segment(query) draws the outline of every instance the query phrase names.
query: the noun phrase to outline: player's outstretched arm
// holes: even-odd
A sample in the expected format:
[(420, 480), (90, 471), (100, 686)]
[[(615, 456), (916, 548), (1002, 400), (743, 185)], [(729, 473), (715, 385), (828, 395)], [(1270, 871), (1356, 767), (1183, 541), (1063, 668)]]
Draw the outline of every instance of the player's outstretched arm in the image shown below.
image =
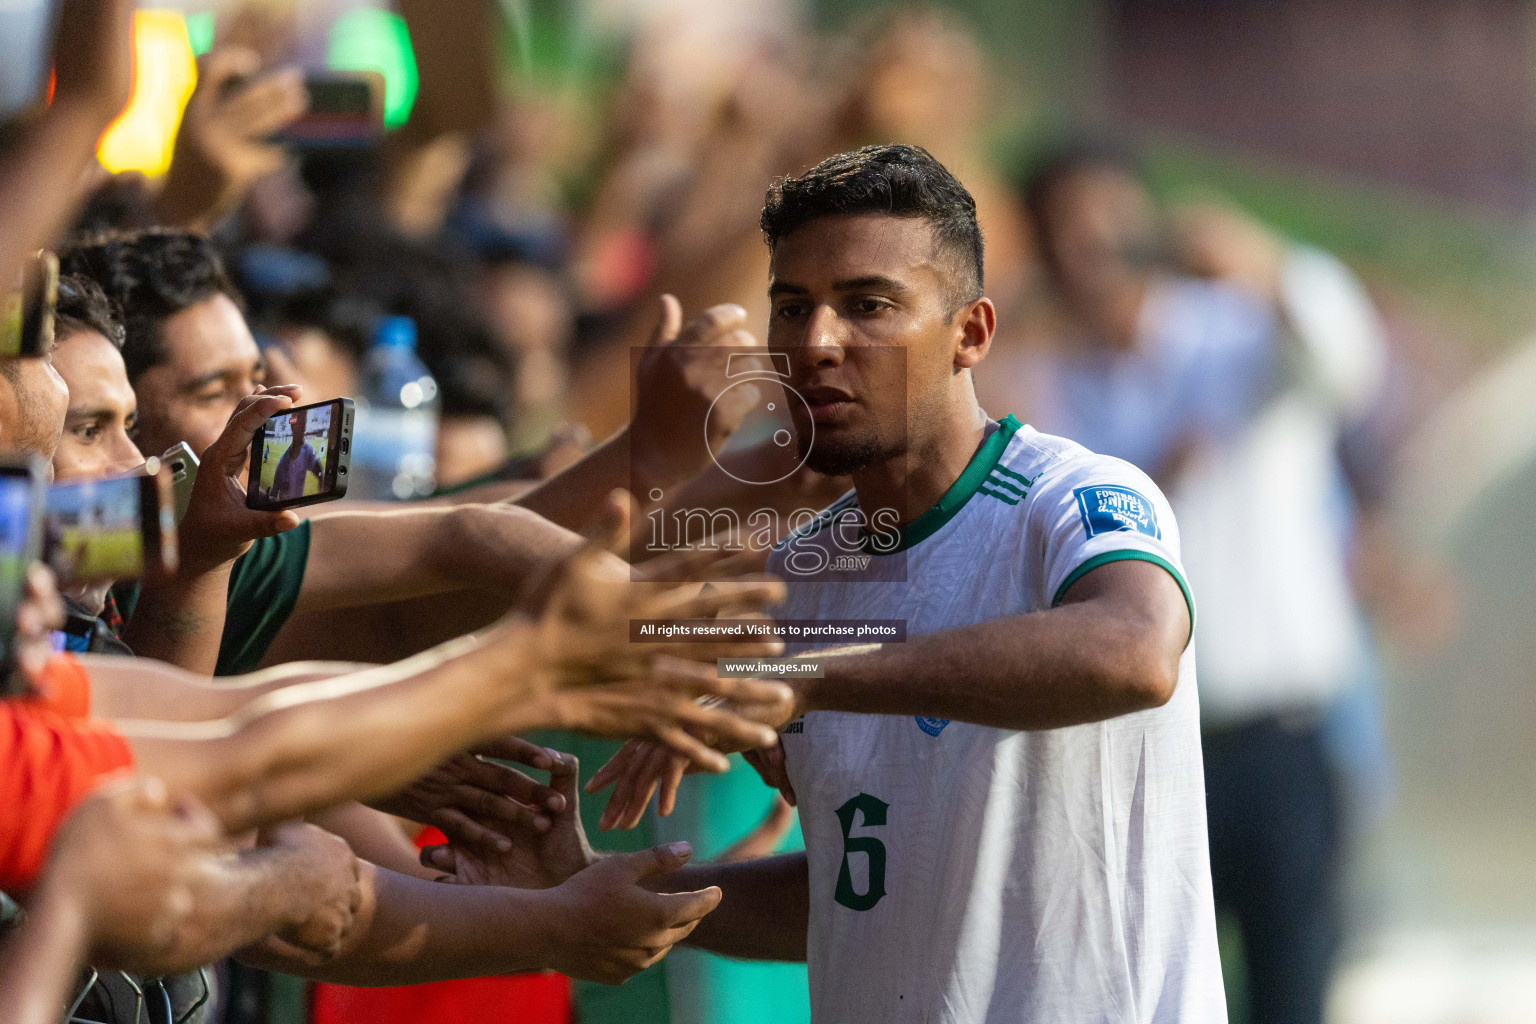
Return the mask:
[(685, 943), (723, 955), (746, 959), (805, 962), (809, 903), (808, 868), (805, 852), (800, 852), (736, 863), (714, 863), (685, 868), (659, 880), (660, 891), (715, 886), (723, 893), (719, 909), (702, 921)]
[(1094, 722), (1160, 706), (1172, 698), (1178, 679), (1180, 658), (1190, 638), (1190, 617), (1185, 595), (1169, 572), (1146, 561), (1129, 560), (1107, 563), (1085, 574), (1066, 591), (1058, 607), (921, 637), (859, 655), (828, 659), (825, 678), (794, 681), (799, 711), (824, 710), (940, 717), (1015, 730), (1048, 729)]
[[(932, 716), (1015, 730), (1048, 729), (1104, 720), (1159, 706), (1170, 700), (1178, 681), (1179, 661), (1190, 636), (1189, 606), (1182, 590), (1167, 571), (1143, 560), (1111, 561), (1085, 574), (1064, 593), (1060, 606), (1047, 611), (1007, 617), (851, 654), (826, 656), (824, 678), (788, 681), (796, 693), (796, 707), (775, 728), (809, 711)], [(669, 814), (682, 776), (691, 767), (685, 758), (641, 740), (628, 744), (587, 783), (589, 793), (615, 785), (599, 827), (634, 828), (654, 793), (660, 790), (660, 813)], [(717, 737), (709, 737), (714, 748), (729, 750)]]

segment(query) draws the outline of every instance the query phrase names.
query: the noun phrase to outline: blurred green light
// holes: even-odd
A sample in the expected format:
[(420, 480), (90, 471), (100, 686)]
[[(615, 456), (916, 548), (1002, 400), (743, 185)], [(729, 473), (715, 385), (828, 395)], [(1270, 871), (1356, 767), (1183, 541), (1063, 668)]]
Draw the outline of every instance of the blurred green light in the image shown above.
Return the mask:
[(215, 34), (215, 14), (210, 11), (187, 14), (185, 18), (187, 32), (194, 56), (201, 56), (212, 50)]
[(386, 129), (398, 128), (407, 121), (415, 101), (418, 88), (418, 72), (406, 23), (398, 14), (381, 10), (365, 8), (354, 10), (337, 19), (332, 28), (328, 45), (327, 64), (330, 69), (341, 71), (376, 71), (383, 77), (385, 85), (384, 120)]

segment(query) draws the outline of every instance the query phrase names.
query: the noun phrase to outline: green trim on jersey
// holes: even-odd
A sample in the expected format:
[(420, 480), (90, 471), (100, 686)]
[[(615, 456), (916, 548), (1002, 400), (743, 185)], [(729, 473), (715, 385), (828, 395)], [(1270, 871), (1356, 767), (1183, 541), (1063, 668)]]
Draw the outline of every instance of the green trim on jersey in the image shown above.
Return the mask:
[(994, 467), (990, 474), (982, 484), (982, 493), (999, 499), (1010, 505), (1016, 505), (1026, 497), (1031, 481), (1021, 485), (1013, 480), (1000, 474), (1001, 467)]
[(1106, 564), (1119, 561), (1136, 560), (1148, 562), (1160, 567), (1171, 575), (1181, 590), (1186, 601), (1190, 618), (1190, 629), (1186, 644), (1192, 639), (1195, 620), (1195, 607), (1191, 591), (1181, 572), (1170, 562), (1157, 554), (1137, 549), (1123, 549), (1102, 553), (1087, 560), (1071, 572), (1058, 589), (1050, 604), (1052, 608), (1059, 606), (1067, 590), (1087, 573)]
[[(1023, 490), (1033, 485), (1034, 481), (1020, 474), (1001, 465), (993, 466), (992, 472), (1012, 479), (1017, 482), (1014, 485), (1016, 489)], [(1013, 419), (1010, 415), (1009, 419)]]
[[(1010, 441), (1021, 425), (1011, 414), (999, 421), (999, 426), (983, 443), (956, 481), (934, 506), (904, 526), (897, 528), (899, 543), (894, 547), (879, 553), (890, 554), (906, 550), (933, 535), (957, 515), (969, 500), (983, 489)], [(984, 492), (997, 495), (990, 490)]]

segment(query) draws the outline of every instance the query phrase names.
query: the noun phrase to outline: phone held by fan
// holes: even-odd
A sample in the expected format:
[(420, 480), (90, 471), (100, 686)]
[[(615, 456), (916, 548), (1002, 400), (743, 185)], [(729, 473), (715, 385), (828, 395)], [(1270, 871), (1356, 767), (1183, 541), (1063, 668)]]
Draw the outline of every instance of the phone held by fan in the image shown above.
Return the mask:
[(350, 399), (343, 398), (289, 409), (270, 417), (256, 432), (252, 445), (247, 490), (247, 508), (275, 511), (339, 499), (347, 493), (355, 405)]
[(73, 479), (52, 484), (45, 500), (43, 539), (44, 558), (56, 574), (61, 587), (131, 579), (161, 580), (175, 574), (179, 561), (171, 472), (152, 459), (147, 470), (111, 477)]
[(0, 458), (0, 697), (14, 697), (26, 693), (26, 683), (15, 670), (17, 635), (17, 613), (25, 592), (28, 568), (39, 556), (42, 544), (42, 509), (48, 487), (48, 464), (40, 458), (33, 456), (22, 459)]

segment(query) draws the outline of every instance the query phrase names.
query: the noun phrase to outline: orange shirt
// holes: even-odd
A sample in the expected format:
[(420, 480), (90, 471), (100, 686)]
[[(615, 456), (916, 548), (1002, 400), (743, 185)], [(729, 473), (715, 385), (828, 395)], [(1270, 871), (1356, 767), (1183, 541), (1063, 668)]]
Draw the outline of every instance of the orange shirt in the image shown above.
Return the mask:
[(106, 723), (89, 719), (90, 687), (84, 668), (69, 655), (58, 655), (49, 664), (40, 685), (41, 693), (35, 697), (0, 701), (0, 889), (15, 895), (29, 890), (40, 874), (56, 831), (81, 800), (105, 778), (132, 766), (132, 754), (125, 740)]

